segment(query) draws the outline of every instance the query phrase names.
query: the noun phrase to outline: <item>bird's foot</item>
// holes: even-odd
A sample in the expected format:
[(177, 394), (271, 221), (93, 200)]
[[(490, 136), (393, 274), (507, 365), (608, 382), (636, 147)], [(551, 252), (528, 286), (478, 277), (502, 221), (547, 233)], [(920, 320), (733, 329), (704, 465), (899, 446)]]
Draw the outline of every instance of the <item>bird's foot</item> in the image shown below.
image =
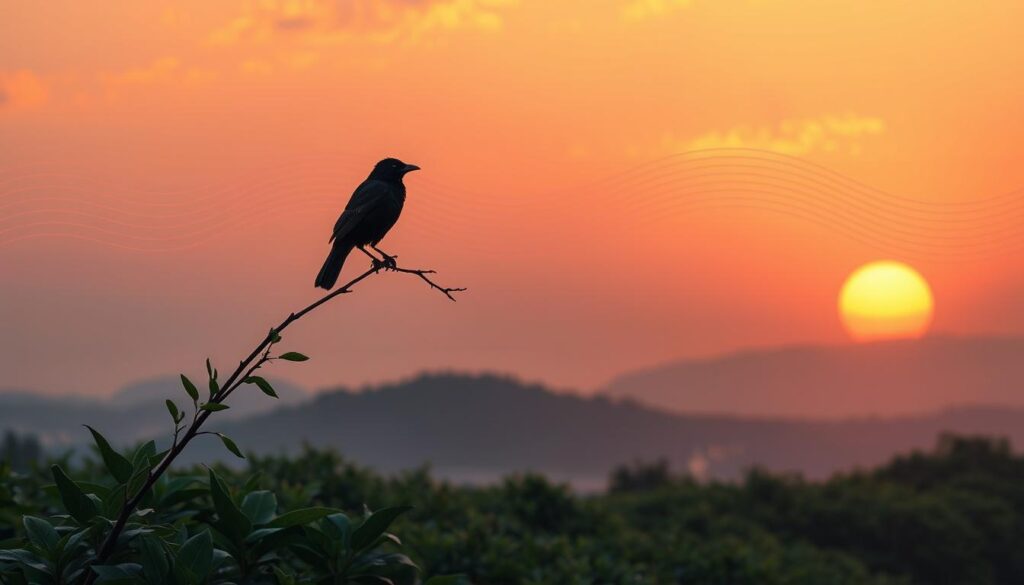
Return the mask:
[(397, 256), (384, 255), (384, 259), (378, 259), (374, 258), (371, 263), (371, 267), (376, 270), (392, 270), (397, 268)]
[(384, 269), (393, 269), (397, 268), (397, 256), (392, 256), (381, 252), (383, 259), (380, 261)]

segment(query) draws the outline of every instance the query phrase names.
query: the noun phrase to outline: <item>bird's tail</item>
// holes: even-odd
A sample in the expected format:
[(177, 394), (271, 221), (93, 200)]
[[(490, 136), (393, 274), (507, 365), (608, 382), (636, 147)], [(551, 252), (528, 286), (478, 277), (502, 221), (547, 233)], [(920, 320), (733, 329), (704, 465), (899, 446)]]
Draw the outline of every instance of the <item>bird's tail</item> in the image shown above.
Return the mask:
[(336, 240), (315, 281), (315, 286), (329, 291), (335, 285), (347, 257), (354, 247), (341, 241)]

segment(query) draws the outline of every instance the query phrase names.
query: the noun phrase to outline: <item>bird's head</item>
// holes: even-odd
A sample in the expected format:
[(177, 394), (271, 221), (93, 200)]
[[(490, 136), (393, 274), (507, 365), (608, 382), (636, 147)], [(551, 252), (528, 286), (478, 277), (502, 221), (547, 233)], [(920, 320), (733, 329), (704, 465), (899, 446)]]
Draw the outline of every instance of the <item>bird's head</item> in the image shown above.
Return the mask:
[(411, 164), (407, 164), (395, 158), (386, 158), (377, 163), (370, 175), (370, 178), (375, 179), (389, 181), (401, 181), (406, 173), (417, 170), (421, 168)]

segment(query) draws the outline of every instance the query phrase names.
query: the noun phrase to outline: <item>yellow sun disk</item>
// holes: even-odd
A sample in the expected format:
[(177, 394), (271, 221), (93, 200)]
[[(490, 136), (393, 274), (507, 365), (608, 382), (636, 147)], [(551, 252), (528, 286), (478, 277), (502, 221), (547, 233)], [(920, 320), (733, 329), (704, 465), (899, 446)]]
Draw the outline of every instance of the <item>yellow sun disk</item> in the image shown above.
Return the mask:
[(890, 338), (914, 338), (922, 336), (926, 332), (933, 313), (933, 298), (927, 282), (913, 269), (903, 263), (883, 261), (865, 265), (853, 273), (847, 280), (840, 295), (839, 309), (841, 317), (847, 329), (854, 338), (861, 341)]

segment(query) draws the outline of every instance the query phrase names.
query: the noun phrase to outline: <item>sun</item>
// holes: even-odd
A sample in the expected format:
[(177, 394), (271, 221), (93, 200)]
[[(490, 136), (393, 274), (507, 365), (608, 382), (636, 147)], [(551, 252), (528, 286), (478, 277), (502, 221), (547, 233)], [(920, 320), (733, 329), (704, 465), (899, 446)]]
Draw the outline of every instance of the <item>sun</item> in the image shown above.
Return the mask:
[(858, 341), (922, 337), (927, 331), (933, 317), (934, 305), (931, 289), (926, 281), (916, 270), (905, 264), (894, 261), (875, 261), (860, 267), (846, 279), (839, 296), (839, 313), (842, 321), (852, 338)]

